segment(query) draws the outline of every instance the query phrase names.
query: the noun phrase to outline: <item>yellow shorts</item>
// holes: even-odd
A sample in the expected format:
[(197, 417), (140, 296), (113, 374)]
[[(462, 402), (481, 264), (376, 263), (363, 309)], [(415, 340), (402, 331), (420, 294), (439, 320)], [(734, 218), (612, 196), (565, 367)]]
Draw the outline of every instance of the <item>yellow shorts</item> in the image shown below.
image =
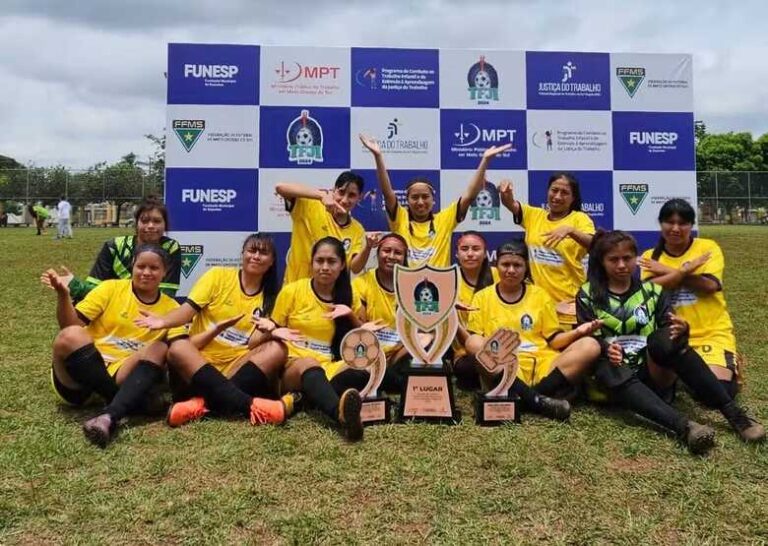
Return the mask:
[(694, 350), (704, 361), (709, 366), (718, 366), (726, 368), (732, 371), (736, 370), (735, 357), (736, 359), (735, 351), (722, 345), (715, 343), (704, 343), (691, 346)]
[[(342, 359), (338, 361), (333, 361), (329, 362), (325, 361), (318, 361), (320, 367), (325, 371), (326, 378), (330, 381), (337, 375), (349, 367)], [(307, 357), (289, 357), (284, 368), (287, 370), (297, 359)]]
[[(56, 375), (53, 366), (51, 366), (50, 377), (51, 387), (54, 393), (61, 402), (68, 405), (76, 407), (90, 404), (94, 402), (97, 395), (89, 390), (83, 389), (73, 389), (66, 386), (62, 383)], [(107, 371), (110, 376), (114, 378), (120, 368), (130, 356), (113, 362), (106, 363)]]
[(553, 351), (540, 351), (535, 353), (518, 352), (519, 365), (517, 377), (529, 386), (533, 387), (546, 377), (550, 372), (554, 361), (560, 354)]

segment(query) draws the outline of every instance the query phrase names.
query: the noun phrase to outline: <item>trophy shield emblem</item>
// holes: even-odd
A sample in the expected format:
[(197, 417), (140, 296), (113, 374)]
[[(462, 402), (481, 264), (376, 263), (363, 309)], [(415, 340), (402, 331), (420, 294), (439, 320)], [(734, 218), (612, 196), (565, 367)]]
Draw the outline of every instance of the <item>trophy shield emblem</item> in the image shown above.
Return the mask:
[[(460, 415), (456, 408), (452, 385), (441, 360), (454, 338), (459, 325), (459, 320), (455, 305), (458, 294), (458, 267), (454, 265), (450, 268), (436, 268), (426, 264), (413, 269), (395, 265), (395, 290), (397, 303), (396, 324), (400, 340), (413, 359), (407, 373), (404, 390), (400, 399), (398, 415), (401, 420), (414, 420), (454, 424), (460, 420)], [(426, 336), (432, 341), (427, 349), (424, 340)]]

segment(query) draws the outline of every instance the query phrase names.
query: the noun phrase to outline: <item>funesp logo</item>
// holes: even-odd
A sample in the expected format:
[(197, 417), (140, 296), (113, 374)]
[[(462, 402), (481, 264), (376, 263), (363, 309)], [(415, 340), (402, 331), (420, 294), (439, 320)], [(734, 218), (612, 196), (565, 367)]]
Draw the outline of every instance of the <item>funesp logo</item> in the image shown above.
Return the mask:
[(232, 189), (182, 189), (182, 203), (221, 204), (230, 204), (237, 196), (237, 192)]
[(653, 145), (657, 146), (664, 145), (673, 146), (678, 139), (678, 133), (674, 132), (650, 131), (633, 131), (629, 133), (629, 140), (630, 144), (649, 145)]
[(236, 65), (215, 65), (193, 64), (184, 64), (184, 77), (187, 78), (191, 77), (195, 78), (216, 79), (232, 79), (239, 73), (239, 67)]

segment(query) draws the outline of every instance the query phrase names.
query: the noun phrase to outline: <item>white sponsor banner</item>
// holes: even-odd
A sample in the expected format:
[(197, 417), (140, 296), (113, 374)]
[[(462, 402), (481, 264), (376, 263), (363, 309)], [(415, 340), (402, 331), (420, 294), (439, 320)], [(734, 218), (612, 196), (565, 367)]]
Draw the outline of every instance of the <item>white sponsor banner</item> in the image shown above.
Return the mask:
[(341, 171), (324, 169), (260, 169), (260, 175), (258, 193), (258, 224), (259, 231), (265, 231), (273, 233), (291, 233), (291, 221), (290, 214), (286, 211), (284, 199), (275, 192), (276, 185), (281, 182), (294, 182), (321, 189), (333, 189), (336, 178)]
[(188, 294), (195, 283), (205, 271), (214, 266), (224, 266), (239, 267), (241, 263), (241, 251), (243, 242), (250, 232), (219, 232), (197, 231), (175, 231), (167, 234), (179, 242), (181, 249), (182, 268), (180, 288), (178, 294)]
[(693, 104), (692, 59), (690, 55), (669, 55), (622, 53), (610, 54), (611, 80), (611, 98), (612, 110), (619, 111), (690, 112)]
[(262, 46), (260, 58), (260, 104), (293, 106), (299, 104), (306, 106), (348, 106), (350, 102), (350, 52), (349, 48), (295, 47), (280, 47)]
[(246, 168), (258, 168), (258, 140), (259, 106), (184, 105), (167, 105), (166, 167)]
[(615, 171), (613, 175), (613, 194), (614, 228), (623, 230), (654, 231), (659, 229), (658, 214), (661, 207), (668, 200), (674, 198), (683, 198), (696, 207), (696, 175), (694, 171)]
[[(483, 232), (507, 232), (522, 231), (520, 227), (515, 224), (512, 213), (500, 203), (497, 187), (501, 181), (507, 179), (513, 182), (514, 197), (522, 203), (528, 203), (528, 180), (527, 171), (521, 170), (488, 170), (486, 174), (486, 185), (472, 204), (464, 220), (457, 228), (457, 232), (472, 230)], [(475, 172), (467, 170), (442, 170), (440, 184), (440, 202), (444, 206), (459, 199), (465, 191)]]
[(526, 109), (525, 75), (525, 53), (520, 51), (515, 52), (487, 50), (440, 50), (440, 104), (442, 108), (481, 109)]
[(528, 154), (528, 170), (612, 170), (613, 166), (611, 113), (606, 111), (529, 110), (527, 114)]
[(364, 168), (368, 169), (375, 168), (374, 161), (370, 153), (357, 138), (360, 133), (375, 138), (379, 143), (388, 169), (440, 169), (439, 109), (399, 108), (351, 108), (351, 163), (352, 169)]

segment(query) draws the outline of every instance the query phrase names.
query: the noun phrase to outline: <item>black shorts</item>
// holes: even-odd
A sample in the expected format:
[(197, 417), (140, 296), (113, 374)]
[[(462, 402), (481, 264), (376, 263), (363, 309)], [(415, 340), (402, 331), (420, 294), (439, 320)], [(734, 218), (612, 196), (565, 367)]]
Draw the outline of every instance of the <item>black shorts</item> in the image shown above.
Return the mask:
[(85, 405), (91, 397), (92, 391), (85, 389), (71, 389), (63, 384), (56, 375), (53, 367), (50, 369), (51, 383), (55, 394), (66, 404), (77, 407)]

